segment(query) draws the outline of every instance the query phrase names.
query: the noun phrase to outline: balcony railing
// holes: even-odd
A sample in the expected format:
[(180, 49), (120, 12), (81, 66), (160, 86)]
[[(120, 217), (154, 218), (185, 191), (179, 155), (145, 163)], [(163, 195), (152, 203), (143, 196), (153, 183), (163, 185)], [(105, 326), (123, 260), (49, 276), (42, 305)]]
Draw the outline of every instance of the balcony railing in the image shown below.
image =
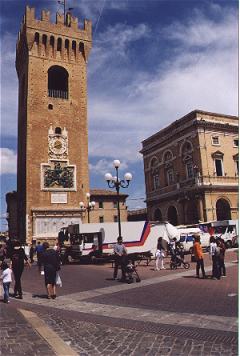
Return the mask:
[(196, 179), (196, 184), (199, 185), (210, 185), (208, 184), (217, 185), (222, 185), (227, 184), (225, 185), (234, 184), (238, 185), (238, 177), (228, 176), (201, 176), (197, 178)]
[(196, 188), (202, 186), (207, 186), (228, 185), (238, 185), (238, 177), (222, 176), (201, 176), (189, 179), (188, 179), (184, 181), (163, 187), (161, 187), (155, 190), (151, 191), (147, 193), (147, 199), (155, 198), (157, 196), (163, 195), (165, 194), (174, 192), (182, 188), (184, 189), (189, 188)]
[(52, 89), (48, 89), (48, 96), (51, 97), (55, 98), (68, 99), (68, 93), (67, 91)]

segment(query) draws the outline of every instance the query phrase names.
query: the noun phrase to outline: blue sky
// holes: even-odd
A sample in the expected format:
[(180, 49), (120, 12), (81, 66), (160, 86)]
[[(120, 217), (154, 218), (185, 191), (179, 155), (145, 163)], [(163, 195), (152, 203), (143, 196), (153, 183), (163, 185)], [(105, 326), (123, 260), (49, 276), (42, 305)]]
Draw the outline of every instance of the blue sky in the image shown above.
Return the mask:
[[(145, 188), (142, 157), (139, 153), (141, 141), (182, 116), (195, 109), (238, 115), (238, 1), (158, 0), (87, 0), (68, 0), (67, 5), (74, 8), (73, 13), (81, 23), (85, 17), (93, 21), (93, 48), (89, 57), (88, 72), (89, 163), (91, 188), (107, 188), (104, 179), (104, 174), (109, 171), (113, 174), (112, 161), (118, 158), (122, 163), (120, 172), (123, 176), (126, 171), (133, 173), (133, 180), (129, 189), (124, 191), (129, 194), (128, 204), (130, 208), (144, 207)], [(53, 20), (57, 11), (62, 11), (62, 7), (54, 0), (48, 1), (0, 0), (1, 46), (1, 215), (6, 212), (5, 193), (16, 189), (17, 105), (18, 85), (15, 67), (15, 45), (20, 24), (26, 4), (36, 8), (36, 15), (40, 18), (40, 10), (45, 8), (51, 11)], [(2, 219), (0, 230), (6, 230), (6, 220)]]

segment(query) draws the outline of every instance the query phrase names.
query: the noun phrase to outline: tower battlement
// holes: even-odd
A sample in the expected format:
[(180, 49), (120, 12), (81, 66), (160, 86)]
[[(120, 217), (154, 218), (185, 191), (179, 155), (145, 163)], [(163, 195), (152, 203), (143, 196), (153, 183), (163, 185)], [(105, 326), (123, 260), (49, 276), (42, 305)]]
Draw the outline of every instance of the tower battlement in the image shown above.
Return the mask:
[[(82, 30), (79, 26), (78, 19), (68, 12), (64, 22), (64, 15), (59, 13), (56, 14), (56, 23), (51, 22), (51, 13), (47, 10), (42, 10), (41, 15), (41, 19), (37, 19), (35, 15), (35, 8), (27, 6), (25, 12), (18, 36), (16, 48), (17, 56), (19, 60), (22, 58), (23, 62), (27, 51), (29, 55), (36, 55), (41, 58), (60, 59), (64, 61), (79, 61), (82, 56), (87, 63), (88, 56), (92, 45), (92, 25), (91, 21), (85, 19)], [(20, 65), (16, 61), (17, 71), (19, 66)]]
[(84, 19), (83, 29), (80, 28), (80, 24), (77, 17), (74, 17), (69, 11), (66, 15), (66, 21), (64, 21), (64, 15), (60, 13), (56, 12), (56, 19), (55, 23), (51, 23), (51, 15), (50, 11), (46, 10), (41, 10), (41, 19), (37, 19), (35, 15), (35, 9), (26, 5), (25, 14), (23, 18), (22, 24), (28, 26), (35, 26), (39, 27), (46, 26), (48, 23), (51, 27), (51, 29), (55, 28), (55, 30), (63, 30), (67, 32), (73, 31), (82, 34), (82, 32), (86, 32), (91, 38), (91, 21)]

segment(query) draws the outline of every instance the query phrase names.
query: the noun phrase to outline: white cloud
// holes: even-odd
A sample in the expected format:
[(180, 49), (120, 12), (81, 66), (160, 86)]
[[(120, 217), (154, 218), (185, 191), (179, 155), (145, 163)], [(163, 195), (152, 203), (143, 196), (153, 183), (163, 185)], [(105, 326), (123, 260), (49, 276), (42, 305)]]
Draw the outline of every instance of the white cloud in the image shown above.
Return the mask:
[(14, 151), (7, 148), (0, 148), (1, 167), (0, 173), (1, 175), (6, 174), (16, 174), (17, 170), (17, 156), (15, 152)]
[[(105, 176), (104, 175), (109, 172), (113, 175), (115, 170), (113, 166), (113, 161), (108, 160), (104, 159), (101, 159), (94, 164), (89, 164), (90, 172), (96, 174)], [(121, 164), (120, 169), (127, 169), (128, 165), (123, 161), (121, 161)]]
[[(139, 159), (138, 151), (141, 147), (141, 141), (168, 124), (195, 109), (210, 111), (219, 113), (237, 115), (238, 109), (238, 83), (237, 79), (238, 67), (238, 38), (237, 15), (224, 8), (224, 14), (216, 20), (209, 18), (198, 12), (197, 20), (188, 20), (184, 23), (176, 23), (159, 31), (172, 45), (169, 57), (165, 62), (161, 62), (161, 58), (159, 54), (159, 61), (154, 60), (155, 68), (148, 67), (140, 70), (131, 63), (128, 57), (129, 53), (138, 39), (146, 37), (150, 31), (146, 26), (136, 26), (144, 30), (138, 32), (140, 36), (122, 35), (124, 29), (120, 32), (116, 31), (118, 26), (101, 34), (101, 40), (105, 34), (107, 39), (104, 43), (98, 42), (97, 53), (104, 53), (103, 57), (98, 61), (99, 57), (93, 51), (90, 72), (89, 118), (90, 124), (90, 156), (109, 156), (123, 158), (132, 162)], [(123, 42), (124, 58), (125, 62), (120, 60), (118, 43)], [(212, 11), (220, 12), (220, 8), (212, 7)], [(125, 34), (129, 33), (127, 26)], [(131, 35), (135, 28), (131, 28)], [(105, 47), (109, 41), (109, 47)]]

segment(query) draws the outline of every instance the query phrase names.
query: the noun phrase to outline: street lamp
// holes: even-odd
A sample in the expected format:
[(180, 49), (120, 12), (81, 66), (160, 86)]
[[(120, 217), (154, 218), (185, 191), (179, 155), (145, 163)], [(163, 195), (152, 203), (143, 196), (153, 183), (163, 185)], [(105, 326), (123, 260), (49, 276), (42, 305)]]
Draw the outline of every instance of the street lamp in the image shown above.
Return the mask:
[(87, 203), (86, 207), (83, 202), (80, 202), (80, 211), (81, 213), (87, 211), (88, 217), (88, 223), (90, 223), (90, 211), (92, 211), (94, 209), (95, 205), (95, 201), (90, 201), (90, 193), (86, 193)]
[(116, 176), (113, 177), (110, 172), (105, 174), (105, 179), (107, 182), (109, 188), (115, 188), (117, 193), (117, 201), (118, 219), (118, 223), (119, 237), (123, 237), (121, 235), (121, 229), (120, 210), (120, 199), (119, 195), (120, 187), (122, 188), (126, 188), (129, 186), (130, 182), (132, 179), (132, 174), (130, 173), (125, 173), (124, 178), (125, 179), (120, 179), (119, 176), (119, 172), (118, 172), (120, 165), (120, 161), (118, 160), (114, 160), (113, 165), (116, 171)]

